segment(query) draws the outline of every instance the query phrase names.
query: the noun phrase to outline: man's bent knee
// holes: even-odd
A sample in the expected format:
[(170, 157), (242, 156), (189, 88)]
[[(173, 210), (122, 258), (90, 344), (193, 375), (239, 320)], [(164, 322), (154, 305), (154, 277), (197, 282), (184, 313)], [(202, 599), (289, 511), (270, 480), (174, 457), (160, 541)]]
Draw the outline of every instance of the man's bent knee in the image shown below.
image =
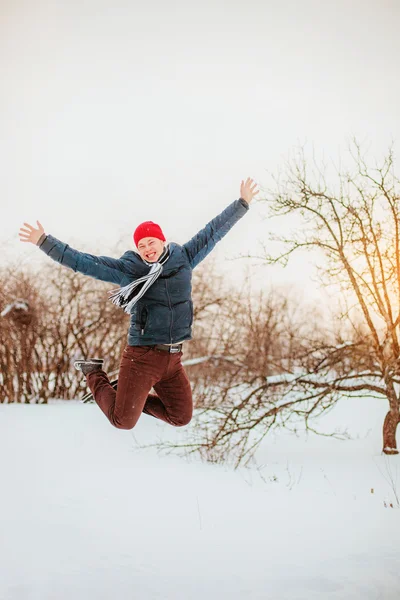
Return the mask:
[(170, 418), (170, 421), (173, 426), (178, 427), (182, 427), (189, 424), (192, 418), (192, 414), (188, 415), (182, 415), (178, 417), (174, 418)]
[(134, 428), (137, 423), (138, 419), (126, 418), (117, 418), (113, 417), (110, 421), (116, 428), (124, 430), (130, 430)]

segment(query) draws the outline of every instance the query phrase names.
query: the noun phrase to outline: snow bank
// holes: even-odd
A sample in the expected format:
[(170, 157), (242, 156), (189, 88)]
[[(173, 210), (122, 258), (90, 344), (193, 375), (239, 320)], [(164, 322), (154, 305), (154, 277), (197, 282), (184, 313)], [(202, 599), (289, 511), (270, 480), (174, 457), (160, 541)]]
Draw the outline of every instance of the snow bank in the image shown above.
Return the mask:
[(347, 425), (356, 438), (346, 442), (320, 437), (277, 433), (267, 438), (259, 452), (259, 469), (232, 470), (143, 449), (139, 446), (166, 436), (173, 440), (178, 431), (144, 415), (132, 433), (113, 429), (96, 406), (65, 402), (47, 405), (0, 405), (0, 451), (2, 457), (0, 507), (0, 600), (108, 600), (112, 598), (135, 598), (146, 600), (244, 600), (292, 600), (377, 600), (397, 600), (400, 588), (399, 561), (400, 510), (388, 508), (396, 502), (389, 474), (395, 482), (400, 460), (377, 453), (384, 405), (367, 399), (339, 404), (327, 417), (327, 427)]

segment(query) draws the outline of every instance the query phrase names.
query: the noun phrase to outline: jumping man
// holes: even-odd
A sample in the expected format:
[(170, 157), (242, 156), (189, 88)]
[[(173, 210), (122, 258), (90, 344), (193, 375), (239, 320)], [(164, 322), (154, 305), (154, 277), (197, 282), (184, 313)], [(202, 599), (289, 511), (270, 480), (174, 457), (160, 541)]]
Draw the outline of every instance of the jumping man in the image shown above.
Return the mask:
[(111, 293), (111, 300), (130, 314), (130, 324), (127, 345), (124, 350), (120, 364), (117, 391), (113, 388), (103, 368), (103, 359), (89, 359), (77, 361), (74, 366), (84, 374), (95, 401), (113, 426), (122, 429), (132, 429), (136, 424), (142, 412), (176, 426), (182, 426), (190, 423), (193, 408), (191, 387), (181, 361), (183, 343), (191, 338), (193, 311), (191, 292), (192, 271), (213, 249), (239, 219), (245, 215), (253, 198), (258, 192), (252, 179), (248, 178), (240, 187), (240, 198), (232, 203), (185, 244), (167, 243), (160, 226), (150, 221), (141, 223), (132, 235), (138, 252), (129, 250), (118, 259), (79, 252), (45, 232), (38, 220), (36, 228), (27, 223), (19, 230), (20, 241), (34, 243), (53, 260), (80, 273), (120, 286)]

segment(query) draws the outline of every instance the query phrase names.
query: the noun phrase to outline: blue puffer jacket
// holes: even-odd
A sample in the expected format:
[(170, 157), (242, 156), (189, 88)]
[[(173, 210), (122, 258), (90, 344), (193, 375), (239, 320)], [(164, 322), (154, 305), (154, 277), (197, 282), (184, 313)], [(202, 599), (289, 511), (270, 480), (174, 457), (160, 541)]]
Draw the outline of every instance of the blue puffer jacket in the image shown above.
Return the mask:
[[(191, 329), (193, 318), (193, 307), (191, 295), (191, 284), (192, 270), (210, 253), (217, 243), (247, 211), (249, 207), (245, 200), (239, 199), (230, 204), (225, 210), (211, 221), (189, 241), (182, 246), (175, 243), (170, 243), (170, 257), (163, 267), (162, 273), (133, 308), (131, 315), (128, 342), (130, 346), (161, 344), (172, 344), (191, 339)], [(48, 234), (39, 246), (49, 257), (63, 265), (76, 271), (103, 281), (125, 286), (135, 279), (148, 273), (149, 267), (143, 261), (138, 253), (130, 250), (118, 259), (79, 252)]]

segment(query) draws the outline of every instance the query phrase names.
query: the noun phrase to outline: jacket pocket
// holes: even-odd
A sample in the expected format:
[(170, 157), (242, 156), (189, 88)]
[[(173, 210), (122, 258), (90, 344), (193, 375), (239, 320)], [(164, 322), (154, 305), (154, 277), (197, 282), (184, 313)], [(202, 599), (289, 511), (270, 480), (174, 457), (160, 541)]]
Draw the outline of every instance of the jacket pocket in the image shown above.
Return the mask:
[(124, 351), (123, 356), (126, 360), (127, 359), (132, 362), (135, 362), (143, 357), (148, 354), (152, 350), (152, 346), (127, 346)]
[[(179, 330), (184, 330), (191, 327), (193, 320), (193, 302), (188, 300), (175, 305), (173, 309), (174, 313), (174, 328)], [(182, 335), (182, 331), (180, 332)]]
[(137, 312), (137, 314), (135, 323), (136, 329), (139, 329), (142, 336), (144, 334), (148, 320), (148, 308), (145, 306), (141, 306), (143, 307), (138, 307)]

